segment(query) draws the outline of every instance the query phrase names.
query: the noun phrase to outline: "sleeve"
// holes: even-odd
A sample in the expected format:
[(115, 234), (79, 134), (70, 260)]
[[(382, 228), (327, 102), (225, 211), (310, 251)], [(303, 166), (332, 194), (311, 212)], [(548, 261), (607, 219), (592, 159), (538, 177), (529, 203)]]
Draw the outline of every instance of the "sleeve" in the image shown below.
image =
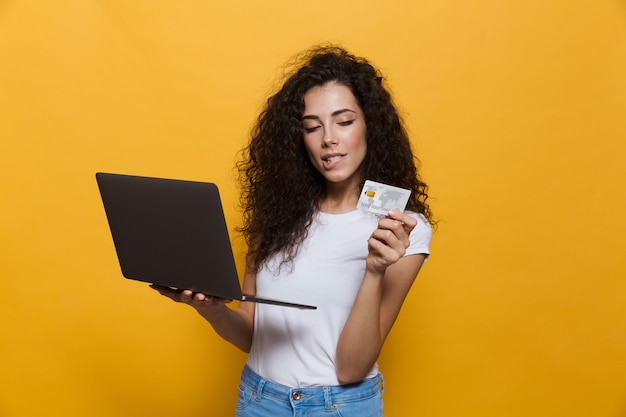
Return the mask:
[(417, 224), (409, 236), (410, 244), (406, 251), (405, 256), (417, 254), (427, 254), (427, 259), (430, 254), (429, 248), (432, 237), (432, 229), (430, 224), (422, 214), (411, 212), (405, 212), (418, 220)]

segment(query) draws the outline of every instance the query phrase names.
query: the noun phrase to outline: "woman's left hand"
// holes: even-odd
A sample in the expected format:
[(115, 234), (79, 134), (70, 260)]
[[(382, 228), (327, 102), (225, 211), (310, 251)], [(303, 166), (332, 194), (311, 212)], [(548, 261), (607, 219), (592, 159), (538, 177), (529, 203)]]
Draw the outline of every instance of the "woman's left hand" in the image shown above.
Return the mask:
[(387, 267), (393, 264), (403, 257), (410, 244), (409, 237), (410, 234), (417, 224), (417, 219), (402, 212), (396, 211), (390, 211), (387, 217), (380, 220), (377, 228), (372, 234), (368, 242), (368, 255), (366, 261), (366, 267), (374, 272), (384, 273)]

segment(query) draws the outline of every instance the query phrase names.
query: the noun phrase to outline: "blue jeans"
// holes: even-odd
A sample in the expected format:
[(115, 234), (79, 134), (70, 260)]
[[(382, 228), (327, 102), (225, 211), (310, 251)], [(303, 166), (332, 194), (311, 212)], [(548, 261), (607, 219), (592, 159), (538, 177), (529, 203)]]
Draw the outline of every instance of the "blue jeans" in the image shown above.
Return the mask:
[(277, 384), (258, 375), (246, 366), (243, 371), (239, 388), (239, 395), (236, 412), (236, 417), (331, 417), (383, 417), (382, 395), (384, 388), (384, 383), (382, 375), (354, 384), (337, 386), (292, 388)]

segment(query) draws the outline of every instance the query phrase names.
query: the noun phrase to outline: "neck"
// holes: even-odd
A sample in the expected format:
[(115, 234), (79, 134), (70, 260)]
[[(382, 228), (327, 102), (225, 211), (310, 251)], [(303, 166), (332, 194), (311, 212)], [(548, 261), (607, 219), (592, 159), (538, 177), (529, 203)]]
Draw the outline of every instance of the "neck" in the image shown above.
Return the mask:
[(327, 183), (326, 193), (319, 203), (318, 207), (320, 211), (331, 214), (339, 214), (349, 212), (356, 209), (360, 191), (358, 184), (347, 186), (341, 186), (337, 184), (331, 184)]

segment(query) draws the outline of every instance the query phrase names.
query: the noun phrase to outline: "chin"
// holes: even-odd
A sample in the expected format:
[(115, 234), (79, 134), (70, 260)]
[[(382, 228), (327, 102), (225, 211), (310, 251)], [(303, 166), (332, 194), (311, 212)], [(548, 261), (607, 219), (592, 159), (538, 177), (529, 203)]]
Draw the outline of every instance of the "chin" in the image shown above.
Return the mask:
[(355, 180), (354, 176), (340, 175), (325, 175), (326, 182), (329, 183), (337, 185), (347, 183), (352, 183), (352, 182), (356, 183), (359, 181)]

